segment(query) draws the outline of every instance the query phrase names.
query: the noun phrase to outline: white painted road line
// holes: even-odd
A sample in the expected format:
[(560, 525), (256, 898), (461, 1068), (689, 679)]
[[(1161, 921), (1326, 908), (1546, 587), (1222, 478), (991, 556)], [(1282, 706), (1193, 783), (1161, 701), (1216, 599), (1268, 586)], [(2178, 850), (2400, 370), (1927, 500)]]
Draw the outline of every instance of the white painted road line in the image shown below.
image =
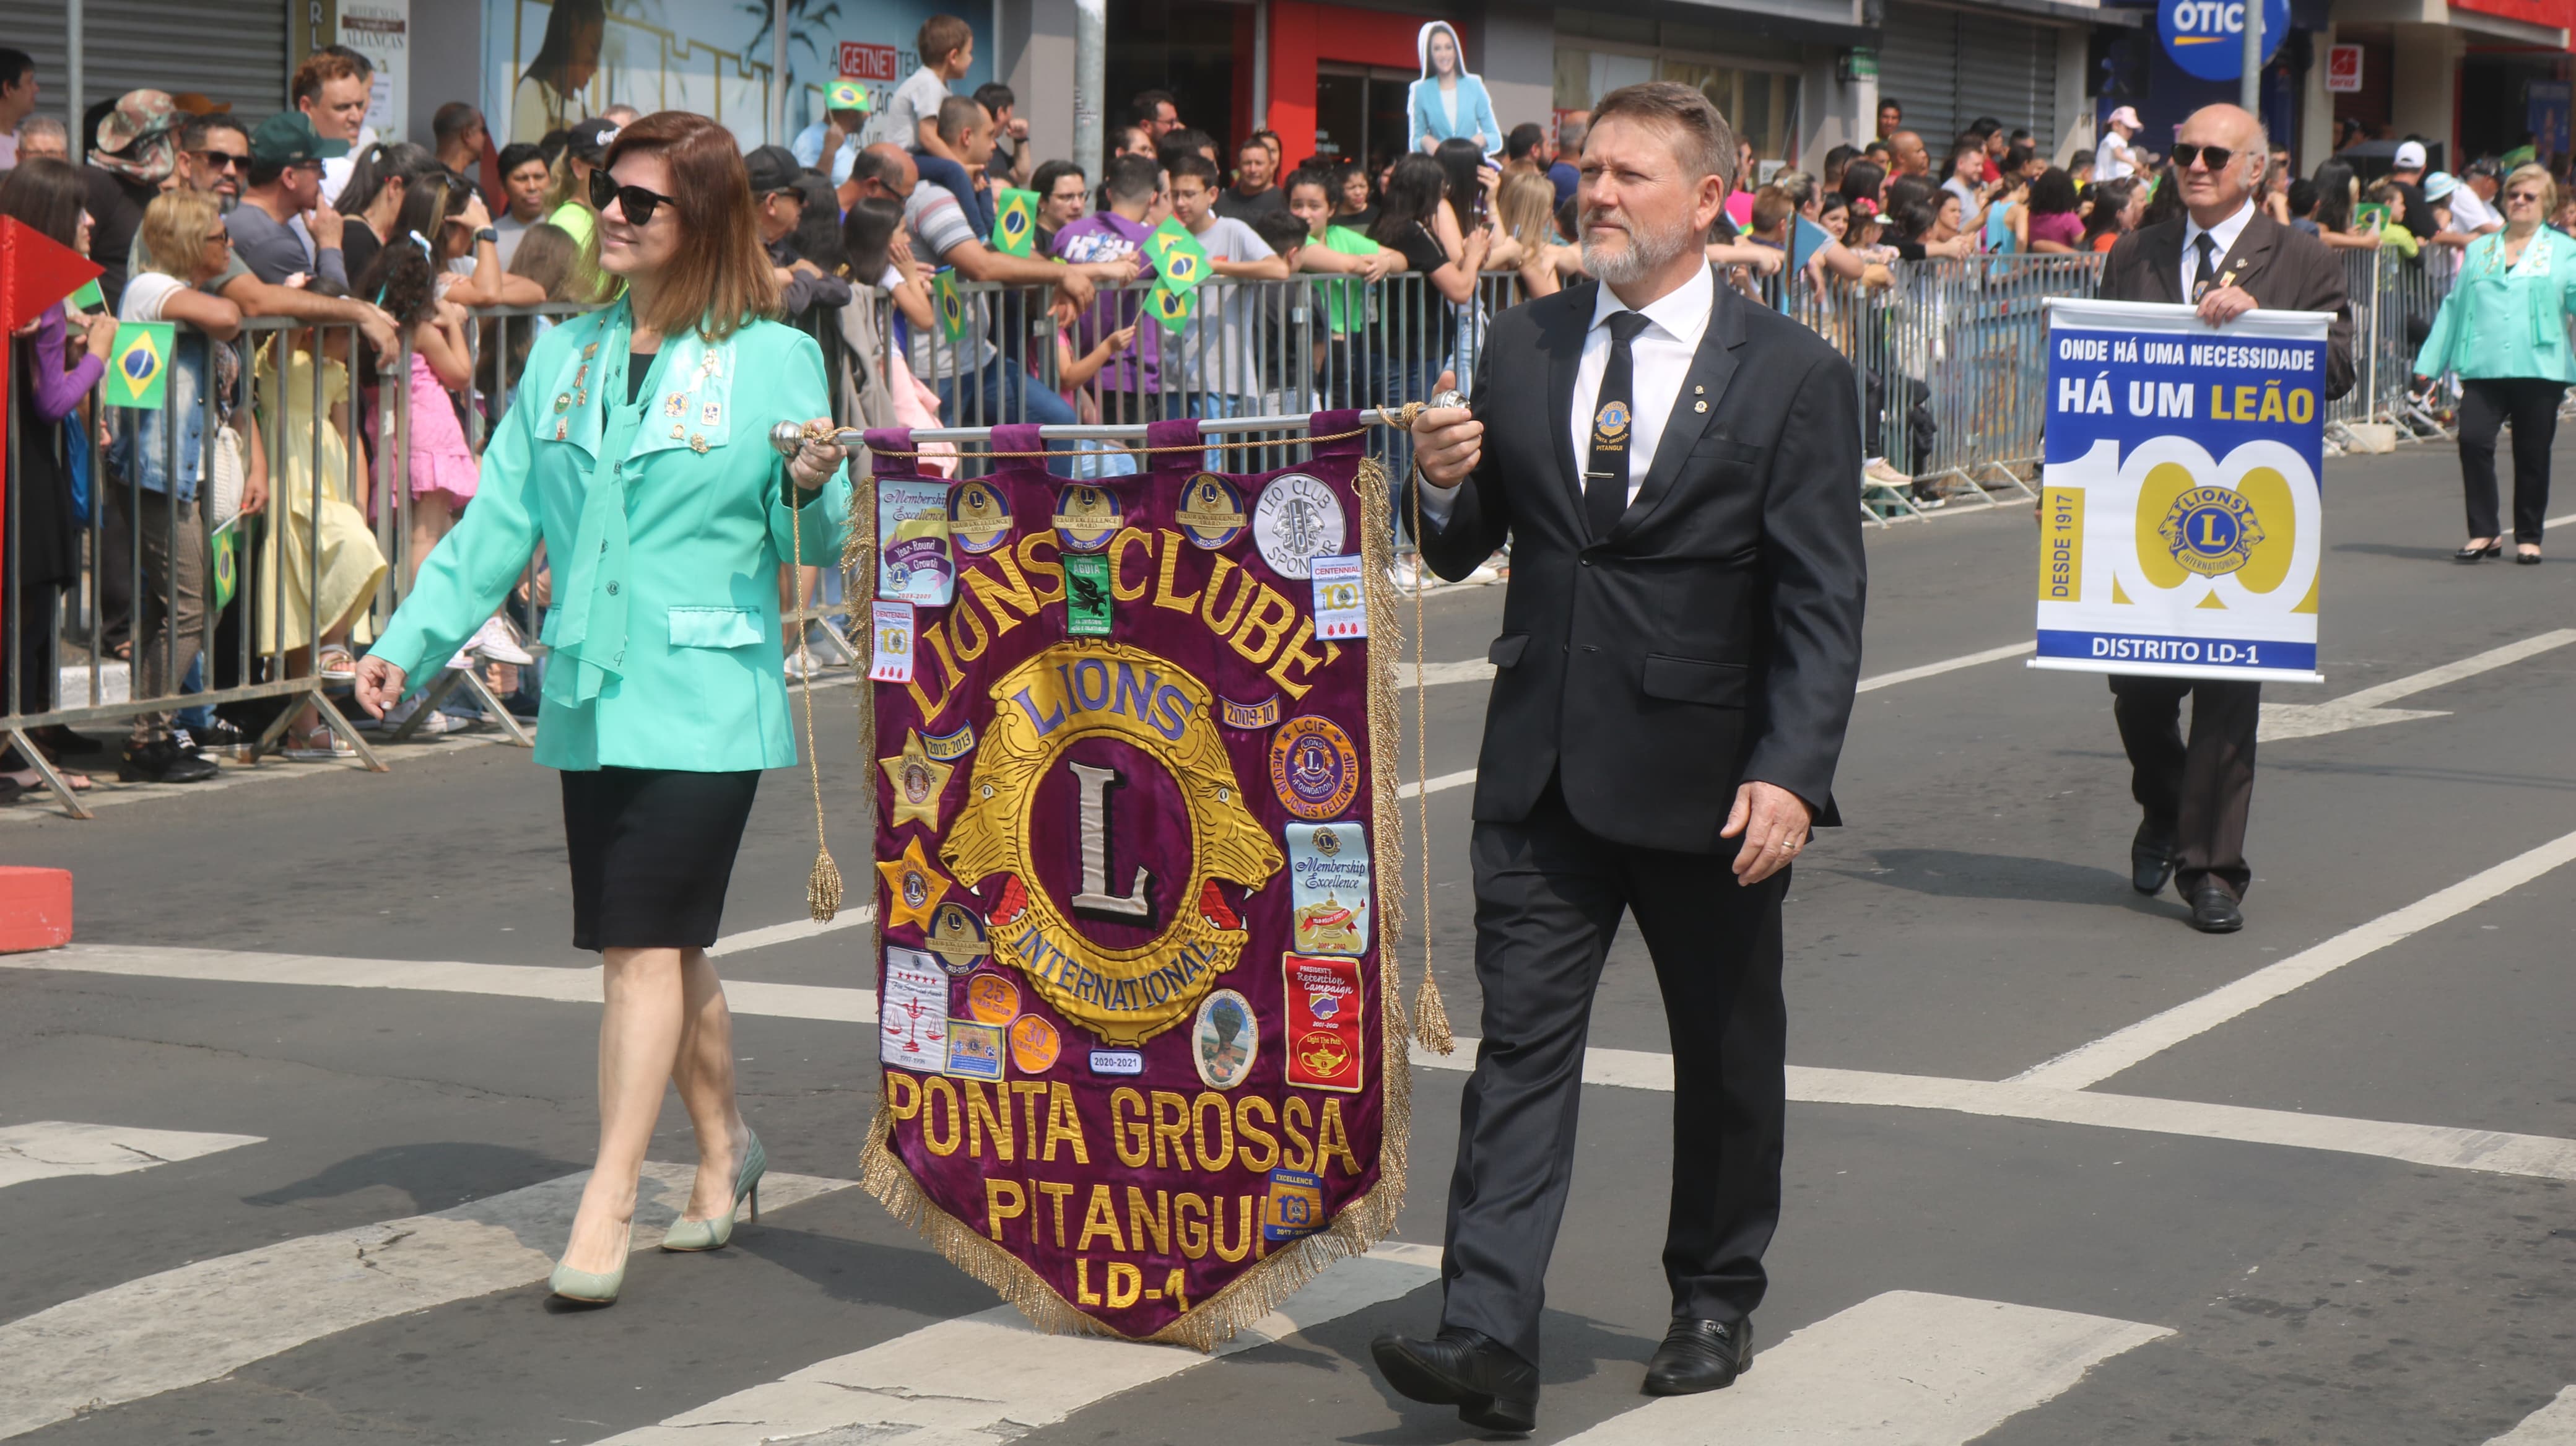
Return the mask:
[[(2490, 1440), (2486, 1446), (2576, 1446), (2576, 1385), (2561, 1390), (2557, 1396), (2524, 1419), (2511, 1431)], [(2572, 517), (2552, 522), (2576, 520)]]
[(2099, 1363), (2174, 1332), (2162, 1326), (1986, 1300), (1905, 1291), (1882, 1294), (1796, 1332), (1756, 1357), (1757, 1367), (1720, 1394), (1668, 1398), (1631, 1410), (1567, 1439), (1566, 1446), (1791, 1446), (1837, 1441), (1866, 1441), (1872, 1446), (1959, 1446), (2068, 1391)]
[[(2349, 1153), (2441, 1167), (2539, 1178), (2576, 1180), (2576, 1142), (2544, 1137), (2130, 1096), (2106, 1095), (2042, 1080), (1984, 1081), (1791, 1066), (1788, 1077), (1790, 1098), (1803, 1102), (1925, 1109)], [(77, 945), (50, 952), (0, 957), (0, 967), (265, 984), (422, 989), (597, 1004), (598, 978), (593, 970), (267, 955), (239, 952)], [(733, 1014), (832, 1023), (874, 1023), (878, 1004), (872, 990), (732, 981), (725, 986)], [(1669, 1092), (1672, 1061), (1663, 1053), (1595, 1048), (1587, 1052), (1584, 1081), (1595, 1086)], [(1413, 1051), (1415, 1067), (1456, 1072), (1471, 1070), (1478, 1040), (1463, 1037), (1452, 1056)]]
[(2257, 741), (2278, 742), (2397, 722), (2448, 716), (2446, 712), (2384, 707), (2399, 699), (2482, 674), (2576, 642), (2576, 630), (2560, 628), (2397, 679), (2390, 680), (2321, 704), (2264, 703)]
[(1426, 793), (1435, 793), (1471, 784), (1477, 776), (1476, 770), (1470, 769), (1433, 777), (1426, 783), (1410, 782), (1399, 785), (1398, 798), (1414, 798)]
[(106, 1175), (127, 1173), (264, 1142), (259, 1136), (126, 1128), (117, 1126), (59, 1121), (38, 1121), (0, 1128), (0, 1187), (69, 1175)]
[[(0, 1439), (19, 1435), (85, 1412), (203, 1383), (315, 1339), (401, 1314), (543, 1281), (552, 1267), (550, 1255), (526, 1242), (562, 1239), (588, 1176), (582, 1172), (430, 1214), (284, 1241), (140, 1278), (0, 1325)], [(688, 1197), (693, 1166), (647, 1164), (632, 1237), (638, 1250), (652, 1248)], [(848, 1187), (854, 1182), (772, 1172), (763, 1179), (765, 1203), (775, 1210)]]
[(855, 1353), (816, 1363), (768, 1385), (750, 1388), (651, 1426), (614, 1436), (595, 1446), (744, 1446), (820, 1436), (877, 1446), (989, 1443), (1015, 1439), (1119, 1394), (1190, 1371), (1212, 1359), (1262, 1346), (1343, 1316), (1393, 1300), (1437, 1280), (1440, 1252), (1433, 1247), (1388, 1241), (1363, 1257), (1337, 1262), (1272, 1313), (1211, 1353), (1038, 1331), (1008, 1305), (939, 1323)]
[[(529, 998), (569, 1003), (600, 1003), (602, 986), (599, 968), (495, 965), (464, 962), (362, 959), (154, 946), (75, 944), (56, 950), (0, 956), (0, 967), (255, 984), (400, 989)], [(875, 994), (869, 990), (734, 980), (725, 984), (728, 1005), (737, 1014), (854, 1023), (876, 1022)]]
[(1496, 665), (1482, 658), (1444, 663), (1423, 664), (1417, 679), (1413, 663), (1399, 663), (1397, 668), (1399, 688), (1440, 686), (1445, 684), (1488, 680), (1496, 675)]
[(1865, 693), (1978, 665), (2033, 653), (2036, 646), (2035, 640), (2015, 643), (1912, 668), (1904, 669), (1860, 679), (1855, 692)]
[(872, 922), (874, 918), (873, 904), (841, 909), (828, 923), (805, 918), (721, 936), (709, 953), (711, 957), (722, 957), (818, 936)]
[(2576, 833), (2569, 833), (2183, 1004), (2059, 1056), (2013, 1077), (2012, 1082), (2078, 1089), (2097, 1084), (2153, 1056), (2295, 990), (2372, 953), (2483, 904), (2576, 859)]

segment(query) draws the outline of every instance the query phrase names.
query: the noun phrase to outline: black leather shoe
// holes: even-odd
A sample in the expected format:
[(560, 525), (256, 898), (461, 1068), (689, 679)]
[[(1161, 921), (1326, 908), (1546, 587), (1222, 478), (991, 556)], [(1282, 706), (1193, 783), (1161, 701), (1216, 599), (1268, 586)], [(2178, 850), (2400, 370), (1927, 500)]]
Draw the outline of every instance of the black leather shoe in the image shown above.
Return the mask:
[(2151, 897), (2161, 892), (2173, 874), (2176, 863), (2176, 847), (2170, 834), (2142, 821), (2132, 843), (2132, 885), (2137, 892)]
[(1371, 1343), (1372, 1354), (1387, 1383), (1400, 1394), (1419, 1402), (1458, 1405), (1460, 1418), (1468, 1424), (1499, 1431), (1528, 1432), (1534, 1428), (1539, 1385), (1535, 1367), (1502, 1344), (1476, 1331), (1445, 1327), (1435, 1339), (1426, 1341), (1395, 1335), (1380, 1336)]
[(1675, 1320), (1649, 1362), (1642, 1387), (1645, 1394), (1663, 1396), (1690, 1394), (1724, 1388), (1752, 1366), (1753, 1336), (1749, 1321), (1726, 1322), (1704, 1319)]
[(2240, 904), (2222, 885), (2213, 880), (2204, 880), (2192, 893), (2190, 922), (2192, 927), (2202, 932), (2215, 934), (2236, 932), (2244, 925)]

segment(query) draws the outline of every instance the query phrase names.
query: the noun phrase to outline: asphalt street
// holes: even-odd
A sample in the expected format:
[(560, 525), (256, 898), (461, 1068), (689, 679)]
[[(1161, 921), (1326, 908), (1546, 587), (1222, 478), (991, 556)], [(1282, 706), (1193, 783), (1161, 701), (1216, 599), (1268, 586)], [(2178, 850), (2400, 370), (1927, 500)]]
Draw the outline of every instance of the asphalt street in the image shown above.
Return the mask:
[[(1799, 863), (1788, 903), (1792, 1094), (1784, 1213), (1754, 1373), (1720, 1395), (1651, 1407), (1637, 1380), (1668, 1313), (1657, 1257), (1669, 1153), (1668, 1037), (1643, 946), (1623, 935), (1599, 993), (1574, 1199), (1550, 1275), (1539, 1442), (2386, 1443), (2576, 1443), (2576, 1133), (2570, 861), (2576, 859), (2576, 543), (2541, 567), (2461, 566), (2456, 461), (2445, 447), (2329, 463), (2322, 685), (2267, 687), (2244, 932), (2209, 938), (2126, 885), (2134, 807), (2101, 679), (2026, 669), (2034, 533), (2025, 507), (1873, 532), (1865, 678), (1837, 790), (1846, 819)], [(875, 1092), (866, 929), (798, 929), (813, 839), (803, 773), (766, 777), (726, 911), (744, 1105), (775, 1171), (765, 1218), (713, 1255), (639, 1254), (613, 1310), (563, 1311), (542, 1289), (593, 1145), (597, 973), (571, 948), (556, 786), (520, 750), (486, 745), (392, 750), (393, 772), (272, 763), (235, 787), (120, 800), (80, 823), (23, 804), (0, 814), (0, 862), (72, 869), (79, 897), (75, 947), (0, 963), (0, 1437), (35, 1442), (995, 1442), (1434, 1443), (1471, 1437), (1450, 1412), (1393, 1397), (1367, 1363), (1372, 1334), (1434, 1328), (1439, 1223), (1465, 1055), (1416, 1069), (1411, 1183), (1395, 1246), (1329, 1271), (1268, 1331), (1222, 1357), (1036, 1336), (851, 1183)], [(1446, 590), (1425, 602), (1427, 777), (1473, 770), (1502, 588)], [(1430, 953), (1460, 1034), (1476, 1034), (1466, 786), (1428, 792)], [(840, 869), (867, 878), (851, 691), (816, 693)], [(680, 1168), (646, 1196), (667, 1218), (694, 1156), (674, 1098), (651, 1157)]]

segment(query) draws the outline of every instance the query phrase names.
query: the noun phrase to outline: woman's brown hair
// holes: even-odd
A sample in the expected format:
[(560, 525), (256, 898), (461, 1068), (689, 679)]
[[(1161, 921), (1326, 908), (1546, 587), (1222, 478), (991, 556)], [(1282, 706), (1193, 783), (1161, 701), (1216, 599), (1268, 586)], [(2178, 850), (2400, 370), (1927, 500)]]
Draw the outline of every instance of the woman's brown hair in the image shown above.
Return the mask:
[(66, 248), (75, 246), (80, 218), (85, 206), (86, 188), (78, 171), (68, 164), (45, 156), (25, 161), (9, 172), (0, 173), (0, 215), (11, 216)]
[(691, 328), (708, 341), (720, 341), (753, 319), (778, 319), (782, 313), (779, 290), (769, 258), (760, 243), (745, 163), (731, 132), (709, 118), (689, 112), (665, 111), (651, 114), (620, 130), (602, 160), (602, 169), (612, 169), (621, 157), (640, 152), (661, 153), (670, 170), (674, 208), (684, 241), (657, 286), (649, 313), (636, 316), (637, 324), (670, 336)]

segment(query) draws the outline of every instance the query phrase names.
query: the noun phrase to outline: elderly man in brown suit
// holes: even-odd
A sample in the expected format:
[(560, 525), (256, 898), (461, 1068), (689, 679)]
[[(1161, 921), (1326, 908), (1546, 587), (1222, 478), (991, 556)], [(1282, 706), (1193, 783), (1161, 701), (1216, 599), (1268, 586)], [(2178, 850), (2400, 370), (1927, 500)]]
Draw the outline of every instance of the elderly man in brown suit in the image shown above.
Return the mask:
[[(2110, 253), (2100, 295), (2109, 300), (2194, 304), (2204, 322), (2220, 326), (2257, 307), (2330, 313), (2327, 395), (2340, 397), (2352, 387), (2351, 322), (2342, 265), (2320, 241), (2269, 219), (2256, 203), (2268, 155), (2267, 139), (2257, 118), (2233, 105), (2215, 105), (2198, 110), (2181, 126), (2172, 153), (2184, 202), (2184, 215), (2125, 235)], [(2133, 794), (2145, 814), (2132, 846), (2133, 887), (2154, 896), (2170, 877), (2191, 908), (2190, 923), (2203, 932), (2228, 933), (2242, 927), (2241, 900), (2251, 878), (2242, 851), (2250, 807), (2260, 706), (2260, 683), (2115, 675), (2110, 680), (2118, 727), (2133, 768)], [(2184, 695), (2194, 700), (2188, 742), (2178, 726)]]

